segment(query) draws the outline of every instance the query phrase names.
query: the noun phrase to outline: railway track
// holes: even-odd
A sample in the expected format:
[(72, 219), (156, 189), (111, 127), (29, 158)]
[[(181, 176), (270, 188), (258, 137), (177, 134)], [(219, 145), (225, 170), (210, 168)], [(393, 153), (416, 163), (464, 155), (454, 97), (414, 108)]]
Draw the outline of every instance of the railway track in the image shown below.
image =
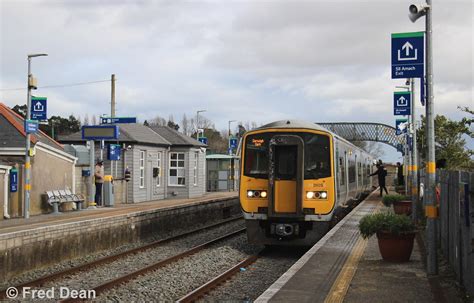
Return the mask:
[[(40, 287), (47, 283), (57, 280), (63, 277), (92, 269), (132, 255), (140, 253), (145, 251), (194, 234), (230, 223), (236, 221), (243, 219), (240, 217), (229, 219), (202, 227), (196, 229), (163, 239), (132, 249), (105, 257), (67, 269), (43, 276), (39, 278), (13, 286), (17, 289), (22, 289), (26, 287)], [(168, 259), (168, 263), (173, 262), (172, 258), (178, 259), (184, 257), (186, 253), (189, 255), (214, 243), (222, 240), (226, 238), (231, 237), (234, 233), (231, 233), (224, 236), (194, 247), (187, 251), (182, 253), (180, 257), (175, 256)], [(109, 282), (98, 287), (99, 291), (102, 291), (109, 288), (120, 281), (116, 281), (107, 286), (105, 285), (110, 283)], [(0, 300), (6, 299), (6, 288), (0, 292)], [(236, 233), (241, 233), (246, 229), (240, 229)], [(146, 268), (143, 268), (143, 273), (147, 271)], [(167, 260), (162, 260), (163, 264)], [(141, 274), (137, 273), (136, 276)], [(122, 282), (126, 280), (126, 277)]]
[(196, 289), (177, 300), (177, 302), (183, 303), (194, 302), (217, 287), (221, 284), (227, 280), (231, 278), (236, 274), (241, 271), (241, 269), (246, 267), (250, 265), (259, 259), (264, 253), (265, 249), (264, 249), (257, 254), (248, 257), (232, 267)]

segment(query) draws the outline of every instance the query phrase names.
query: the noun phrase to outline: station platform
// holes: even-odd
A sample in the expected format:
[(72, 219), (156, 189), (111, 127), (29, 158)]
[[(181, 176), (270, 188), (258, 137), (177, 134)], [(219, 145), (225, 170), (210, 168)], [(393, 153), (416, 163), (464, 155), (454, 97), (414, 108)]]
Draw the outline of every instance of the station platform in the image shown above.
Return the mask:
[(28, 271), (62, 261), (84, 256), (100, 251), (114, 248), (123, 244), (136, 242), (151, 236), (162, 236), (180, 230), (189, 229), (206, 222), (218, 221), (229, 217), (241, 215), (237, 192), (217, 192), (207, 194), (199, 198), (159, 200), (132, 204), (118, 204), (113, 207), (104, 207), (44, 215), (33, 216), (28, 219), (21, 218), (0, 221), (0, 279), (6, 281), (11, 278)]
[(340, 222), (254, 302), (346, 302), (354, 303), (377, 302), (463, 302), (454, 287), (447, 285), (441, 287), (437, 277), (431, 278), (426, 275), (424, 263), (424, 248), (422, 239), (418, 235), (414, 245), (414, 249), (409, 262), (401, 263), (392, 263), (383, 261), (379, 251), (376, 235), (366, 240), (361, 237), (358, 228), (359, 220), (365, 215), (384, 208), (378, 191), (374, 191), (367, 199), (358, 206)]
[(98, 207), (94, 209), (85, 209), (78, 211), (73, 211), (61, 212), (57, 214), (47, 214), (32, 216), (29, 219), (19, 218), (0, 220), (0, 235), (25, 230), (29, 230), (42, 227), (75, 222), (99, 218), (104, 218), (126, 214), (180, 206), (206, 202), (237, 198), (238, 192), (213, 192), (207, 193), (202, 197), (189, 199), (171, 199), (151, 201), (129, 204), (117, 204), (112, 207)]

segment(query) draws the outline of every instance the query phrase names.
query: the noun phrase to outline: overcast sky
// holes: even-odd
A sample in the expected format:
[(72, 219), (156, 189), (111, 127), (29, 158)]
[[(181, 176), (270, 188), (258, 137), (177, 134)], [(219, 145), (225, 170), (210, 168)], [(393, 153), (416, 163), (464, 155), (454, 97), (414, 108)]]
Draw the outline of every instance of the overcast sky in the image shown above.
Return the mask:
[[(424, 31), (424, 17), (412, 24), (408, 18), (408, 6), (413, 2), (404, 0), (342, 1), (173, 1), (7, 0), (0, 0), (0, 101), (10, 106), (26, 103), (26, 90), (4, 90), (25, 87), (27, 71), (26, 54), (39, 52), (49, 53), (48, 57), (34, 58), (32, 68), (40, 86), (68, 84), (110, 79), (112, 73), (116, 74), (117, 116), (136, 116), (142, 121), (159, 115), (166, 118), (172, 113), (179, 124), (183, 113), (191, 117), (197, 110), (206, 109), (205, 116), (215, 122), (217, 130), (226, 129), (228, 120), (253, 121), (262, 124), (283, 119), (299, 119), (315, 122), (364, 121), (394, 124), (392, 93), (396, 85), (402, 85), (405, 80), (392, 80), (390, 76), (390, 34), (394, 32)], [(473, 106), (473, 1), (433, 0), (435, 111), (457, 120), (463, 116), (456, 106)], [(110, 113), (110, 82), (79, 86), (37, 89), (33, 94), (48, 97), (48, 115), (98, 115)], [(425, 111), (417, 100), (417, 113)], [(388, 152), (394, 161), (395, 153)]]

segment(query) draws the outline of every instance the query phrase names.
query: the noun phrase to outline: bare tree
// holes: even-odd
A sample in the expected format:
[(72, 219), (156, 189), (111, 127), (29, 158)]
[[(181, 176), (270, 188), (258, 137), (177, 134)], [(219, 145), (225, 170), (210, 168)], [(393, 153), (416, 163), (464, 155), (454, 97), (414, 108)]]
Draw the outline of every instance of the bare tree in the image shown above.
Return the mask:
[(92, 125), (97, 125), (97, 120), (95, 115), (92, 115), (91, 124)]
[(83, 124), (84, 125), (89, 125), (90, 124), (89, 121), (89, 117), (87, 113), (86, 113), (84, 117)]
[(352, 141), (353, 144), (364, 150), (376, 158), (381, 158), (384, 154), (384, 152), (380, 143), (376, 142), (368, 141)]
[(162, 118), (162, 117), (157, 115), (158, 116), (154, 116), (156, 117), (148, 121), (148, 124), (151, 126), (166, 126), (167, 124), (167, 123), (166, 119)]
[(182, 133), (187, 136), (190, 136), (191, 134), (191, 128), (192, 122), (191, 124), (186, 115), (187, 114), (183, 114), (183, 116), (181, 122)]

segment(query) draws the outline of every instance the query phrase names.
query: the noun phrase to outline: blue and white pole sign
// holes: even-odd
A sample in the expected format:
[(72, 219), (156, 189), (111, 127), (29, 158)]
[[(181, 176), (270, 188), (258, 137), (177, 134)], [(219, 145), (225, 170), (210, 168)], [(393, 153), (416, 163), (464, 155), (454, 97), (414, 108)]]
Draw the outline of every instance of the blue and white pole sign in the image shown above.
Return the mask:
[(230, 138), (229, 141), (230, 139), (229, 144), (230, 148), (233, 149), (237, 148), (238, 143), (237, 138)]
[(121, 159), (121, 146), (118, 144), (109, 144), (108, 147), (107, 158), (108, 160), (117, 161)]
[(17, 192), (18, 190), (18, 173), (17, 169), (14, 168), (10, 170), (10, 192)]
[(411, 113), (411, 93), (409, 92), (394, 92), (394, 115), (410, 115)]
[(391, 51), (392, 61), (392, 79), (401, 78), (422, 78), (424, 75), (424, 32), (411, 32), (409, 33), (396, 33), (392, 34), (392, 47)]
[(199, 137), (198, 140), (200, 142), (203, 144), (207, 145), (208, 143), (208, 138), (206, 137)]
[(101, 117), (101, 124), (118, 124), (133, 123), (137, 123), (137, 118), (135, 117)]
[(26, 120), (25, 118), (24, 123), (24, 129), (27, 134), (36, 133), (38, 132), (38, 128), (39, 124), (37, 120)]
[(396, 129), (396, 134), (397, 136), (402, 134), (407, 133), (408, 129), (408, 119), (396, 119), (395, 127)]
[(32, 96), (31, 101), (31, 119), (34, 120), (47, 120), (47, 98), (45, 97), (36, 97)]

